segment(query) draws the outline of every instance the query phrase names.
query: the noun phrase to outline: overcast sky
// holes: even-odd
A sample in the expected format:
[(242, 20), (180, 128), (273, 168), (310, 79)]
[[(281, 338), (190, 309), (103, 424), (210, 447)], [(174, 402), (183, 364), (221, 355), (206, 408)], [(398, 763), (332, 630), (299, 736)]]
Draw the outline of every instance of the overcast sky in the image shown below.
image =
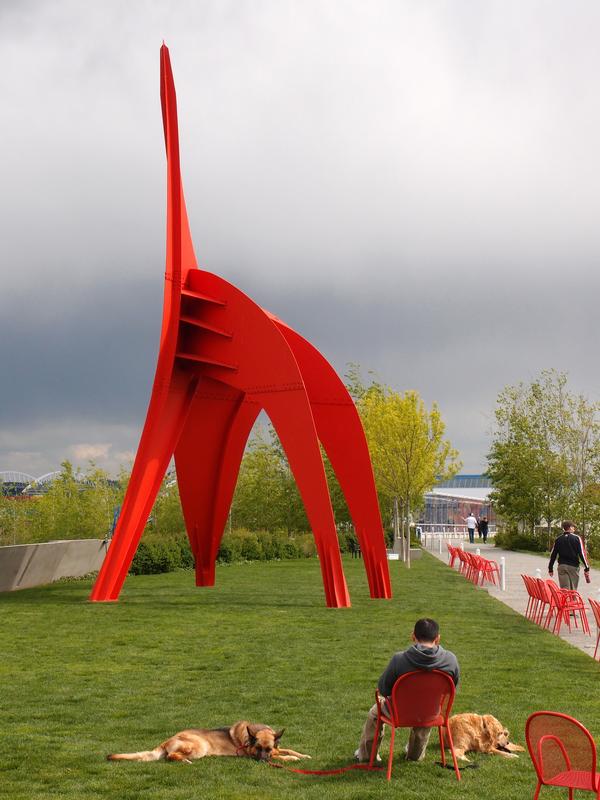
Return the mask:
[(312, 341), (341, 374), (352, 360), (398, 390), (413, 389), (441, 407), (449, 438), (462, 454), (465, 473), (483, 470), (496, 397), (506, 384), (530, 379), (549, 366), (568, 372), (572, 389), (600, 401), (597, 302), (600, 295), (599, 150), (600, 5), (595, 1), (428, 0), (220, 0), (121, 2), (0, 0), (0, 266), (0, 343), (0, 467), (39, 475), (68, 458), (84, 466), (90, 457), (112, 472), (133, 458), (154, 373), (160, 324), (164, 268), (165, 163), (159, 93), (159, 49), (163, 39), (169, 45), (178, 95), (183, 174), (193, 239), (201, 266), (228, 279)]

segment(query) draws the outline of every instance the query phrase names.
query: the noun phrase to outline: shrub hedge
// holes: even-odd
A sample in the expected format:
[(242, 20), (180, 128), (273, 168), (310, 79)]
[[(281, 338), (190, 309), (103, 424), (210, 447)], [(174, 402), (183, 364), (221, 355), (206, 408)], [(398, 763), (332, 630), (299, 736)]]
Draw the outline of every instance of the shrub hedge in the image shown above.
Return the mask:
[(497, 532), (494, 539), (495, 546), (509, 550), (515, 550), (535, 552), (547, 552), (547, 542), (545, 538), (544, 539), (509, 529), (504, 529)]
[[(231, 563), (249, 561), (279, 560), (309, 558), (316, 555), (316, 548), (313, 535), (309, 533), (290, 535), (283, 531), (251, 531), (240, 529), (225, 533), (222, 539), (217, 558), (219, 563)], [(185, 533), (167, 536), (148, 531), (142, 538), (130, 569), (130, 574), (151, 574), (168, 572), (180, 569), (193, 569), (194, 559)], [(345, 551), (350, 548), (345, 535), (340, 535), (340, 550)]]

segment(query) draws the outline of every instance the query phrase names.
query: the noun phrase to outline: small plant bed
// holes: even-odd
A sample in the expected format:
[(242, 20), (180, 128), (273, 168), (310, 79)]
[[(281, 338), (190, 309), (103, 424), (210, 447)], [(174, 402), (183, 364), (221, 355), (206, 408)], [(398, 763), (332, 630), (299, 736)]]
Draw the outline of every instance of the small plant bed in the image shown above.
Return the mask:
[(345, 556), (344, 565), (354, 606), (336, 610), (325, 608), (317, 559), (224, 565), (217, 568), (217, 585), (211, 589), (195, 589), (190, 571), (128, 577), (118, 604), (88, 604), (91, 580), (65, 582), (2, 596), (0, 681), (2, 685), (0, 755), (0, 796), (17, 800), (85, 799), (153, 800), (303, 798), (443, 798), (516, 800), (533, 795), (535, 776), (527, 753), (514, 761), (494, 756), (471, 755), (478, 769), (465, 769), (459, 784), (452, 771), (434, 765), (440, 756), (434, 735), (423, 763), (406, 763), (400, 756), (408, 732), (400, 731), (392, 780), (388, 785), (383, 774), (354, 771), (338, 776), (301, 776), (244, 759), (208, 758), (192, 764), (106, 762), (105, 754), (149, 749), (184, 727), (218, 727), (244, 718), (287, 729), (281, 744), (313, 755), (300, 766), (316, 769), (338, 768), (351, 762), (377, 680), (392, 653), (407, 646), (414, 620), (431, 615), (441, 623), (442, 643), (458, 655), (463, 675), (453, 712), (490, 713), (509, 727), (515, 741), (523, 745), (525, 719), (533, 710), (550, 709), (572, 714), (600, 737), (599, 664), (477, 589), (427, 553), (408, 570), (399, 562), (391, 562), (394, 600), (370, 600), (362, 562)]

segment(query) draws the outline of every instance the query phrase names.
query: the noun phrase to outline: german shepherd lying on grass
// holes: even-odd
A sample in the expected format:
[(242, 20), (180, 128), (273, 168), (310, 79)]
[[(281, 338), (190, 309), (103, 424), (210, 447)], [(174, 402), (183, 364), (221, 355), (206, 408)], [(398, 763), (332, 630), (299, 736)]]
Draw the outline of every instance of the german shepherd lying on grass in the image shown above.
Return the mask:
[(240, 721), (229, 727), (213, 729), (187, 729), (176, 734), (152, 750), (133, 753), (111, 754), (107, 756), (107, 760), (148, 761), (164, 760), (190, 763), (194, 760), (209, 756), (242, 756), (267, 761), (273, 758), (285, 761), (294, 761), (311, 756), (288, 749), (279, 748), (279, 742), (285, 729), (276, 732), (269, 726)]

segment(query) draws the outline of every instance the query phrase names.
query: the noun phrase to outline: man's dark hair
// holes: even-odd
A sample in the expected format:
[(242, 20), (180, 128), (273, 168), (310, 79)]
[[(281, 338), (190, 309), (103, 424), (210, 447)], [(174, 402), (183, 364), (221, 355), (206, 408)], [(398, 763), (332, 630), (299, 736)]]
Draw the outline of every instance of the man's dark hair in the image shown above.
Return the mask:
[(435, 620), (428, 618), (422, 618), (415, 623), (414, 630), (414, 635), (418, 642), (433, 642), (439, 634), (439, 625)]
[(562, 529), (566, 532), (568, 532), (570, 527), (575, 527), (574, 523), (570, 521), (566, 520), (562, 522)]

